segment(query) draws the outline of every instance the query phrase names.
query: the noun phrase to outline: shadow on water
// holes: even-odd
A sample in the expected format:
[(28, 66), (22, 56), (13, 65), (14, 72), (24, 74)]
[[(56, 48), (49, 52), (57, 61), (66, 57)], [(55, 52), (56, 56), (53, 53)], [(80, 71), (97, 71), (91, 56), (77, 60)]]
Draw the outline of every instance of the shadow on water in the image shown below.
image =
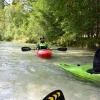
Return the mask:
[(63, 93), (66, 99), (67, 100), (99, 100), (100, 98), (99, 96), (100, 92), (100, 88), (96, 85), (86, 81), (80, 80), (71, 75), (57, 65), (61, 62), (66, 62), (76, 64), (80, 64), (82, 65), (87, 64), (91, 64), (92, 66), (94, 52), (90, 51), (83, 50), (79, 49), (71, 48), (66, 52), (56, 51), (57, 50), (52, 51), (53, 53), (53, 57), (50, 59), (44, 59), (37, 57), (35, 51), (33, 50), (27, 52), (23, 52), (21, 51), (21, 47), (26, 46), (33, 48), (34, 48), (35, 44), (16, 43), (4, 42), (0, 42), (0, 58), (1, 56), (0, 63), (0, 100), (41, 100), (48, 94), (53, 91), (58, 89), (62, 90)]

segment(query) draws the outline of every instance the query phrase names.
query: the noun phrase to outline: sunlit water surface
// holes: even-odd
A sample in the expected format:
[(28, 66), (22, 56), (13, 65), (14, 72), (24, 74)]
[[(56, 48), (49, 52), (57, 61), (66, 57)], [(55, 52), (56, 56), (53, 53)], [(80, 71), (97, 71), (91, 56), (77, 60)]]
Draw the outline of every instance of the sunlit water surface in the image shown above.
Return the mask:
[(43, 59), (36, 56), (36, 52), (33, 50), (25, 52), (23, 52), (21, 51), (21, 47), (26, 46), (33, 48), (36, 46), (33, 44), (16, 43), (4, 42), (0, 42), (0, 100), (41, 100), (48, 94), (53, 91), (58, 89), (62, 90), (63, 93), (66, 99), (67, 100), (100, 100), (100, 87), (96, 86), (96, 84), (92, 84), (92, 83), (79, 80), (70, 75), (64, 70), (60, 67), (57, 65), (61, 62), (66, 62), (76, 64), (82, 64), (80, 65), (88, 64), (92, 65), (94, 53), (94, 51), (90, 51), (74, 48), (67, 48), (69, 49), (65, 52), (54, 50), (52, 50), (53, 54), (53, 57), (50, 59)]

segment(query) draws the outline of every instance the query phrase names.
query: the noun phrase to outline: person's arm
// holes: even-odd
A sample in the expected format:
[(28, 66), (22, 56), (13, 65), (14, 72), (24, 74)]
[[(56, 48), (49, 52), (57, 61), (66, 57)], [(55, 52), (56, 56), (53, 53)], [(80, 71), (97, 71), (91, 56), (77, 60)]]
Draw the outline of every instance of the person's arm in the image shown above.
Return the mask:
[(47, 49), (50, 49), (50, 45), (49, 47), (48, 43), (46, 43)]
[(39, 49), (39, 43), (36, 44), (36, 49)]

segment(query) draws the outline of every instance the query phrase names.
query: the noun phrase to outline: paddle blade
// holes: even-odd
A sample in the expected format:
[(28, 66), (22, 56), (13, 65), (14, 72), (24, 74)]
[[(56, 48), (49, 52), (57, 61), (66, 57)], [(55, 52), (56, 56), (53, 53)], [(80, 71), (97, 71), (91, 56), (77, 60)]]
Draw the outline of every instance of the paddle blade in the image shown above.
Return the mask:
[(24, 51), (30, 51), (32, 49), (29, 47), (22, 47), (21, 50)]
[(56, 90), (52, 92), (46, 96), (43, 100), (65, 100), (64, 96), (61, 90)]
[(57, 48), (57, 50), (62, 51), (67, 51), (67, 48)]

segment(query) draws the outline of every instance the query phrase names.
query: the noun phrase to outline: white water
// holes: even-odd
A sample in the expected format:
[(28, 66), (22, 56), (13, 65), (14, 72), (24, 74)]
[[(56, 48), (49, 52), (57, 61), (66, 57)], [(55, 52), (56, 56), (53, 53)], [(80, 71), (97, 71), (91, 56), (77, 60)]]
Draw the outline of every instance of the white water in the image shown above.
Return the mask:
[(61, 62), (66, 62), (76, 64), (82, 64), (80, 65), (88, 64), (92, 65), (94, 53), (95, 52), (91, 51), (83, 50), (75, 48), (68, 48), (68, 51), (66, 52), (57, 51), (57, 50), (52, 51), (53, 53), (53, 57), (50, 59), (43, 59), (36, 56), (35, 51), (30, 50), (32, 51), (23, 52), (21, 51), (21, 47), (26, 46), (33, 47), (36, 45), (32, 44), (24, 44), (16, 43), (4, 42), (0, 42), (0, 100), (41, 100), (49, 93), (53, 91), (58, 89), (62, 90), (66, 100), (99, 100), (100, 98), (99, 93), (100, 95), (100, 87), (97, 87), (96, 84), (93, 84), (91, 83), (78, 80), (77, 80), (66, 72), (66, 71), (59, 67), (58, 64)]

